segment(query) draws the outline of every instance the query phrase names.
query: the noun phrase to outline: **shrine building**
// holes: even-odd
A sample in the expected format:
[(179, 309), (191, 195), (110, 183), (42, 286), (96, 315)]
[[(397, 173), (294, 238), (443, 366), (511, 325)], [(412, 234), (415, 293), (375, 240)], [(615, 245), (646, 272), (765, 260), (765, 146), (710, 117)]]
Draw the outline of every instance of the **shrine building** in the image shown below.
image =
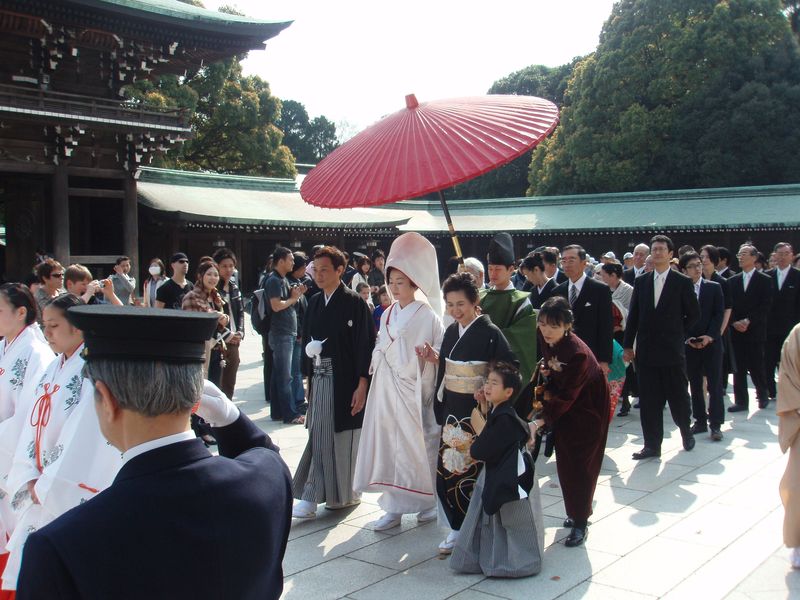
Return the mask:
[(291, 22), (269, 22), (202, 9), (173, 0), (0, 0), (0, 198), (6, 229), (5, 261), (0, 267), (5, 280), (19, 279), (30, 272), (37, 248), (52, 252), (62, 265), (78, 262), (106, 271), (118, 255), (129, 255), (135, 268), (140, 267), (137, 180), (151, 153), (173, 147), (191, 136), (189, 115), (182, 111), (147, 109), (125, 98), (123, 87), (140, 79), (165, 74), (189, 75), (207, 64), (264, 47), (264, 42), (280, 33)]

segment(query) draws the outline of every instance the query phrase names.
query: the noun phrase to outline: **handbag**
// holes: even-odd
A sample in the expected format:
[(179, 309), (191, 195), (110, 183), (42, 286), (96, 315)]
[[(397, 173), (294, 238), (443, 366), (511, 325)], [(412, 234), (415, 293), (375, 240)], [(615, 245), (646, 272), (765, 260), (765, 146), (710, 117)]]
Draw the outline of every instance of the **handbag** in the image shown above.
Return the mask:
[(530, 381), (522, 390), (515, 401), (514, 407), (519, 417), (528, 422), (534, 420), (542, 411), (545, 400), (545, 387), (546, 381), (540, 370), (541, 364), (541, 360), (537, 364)]

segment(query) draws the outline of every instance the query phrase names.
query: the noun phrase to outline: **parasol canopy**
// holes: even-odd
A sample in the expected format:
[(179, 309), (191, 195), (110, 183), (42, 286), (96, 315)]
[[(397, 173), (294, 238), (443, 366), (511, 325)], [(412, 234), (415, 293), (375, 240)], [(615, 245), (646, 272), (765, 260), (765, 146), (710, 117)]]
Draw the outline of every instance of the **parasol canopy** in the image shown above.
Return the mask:
[[(419, 103), (413, 94), (406, 97), (406, 107), (386, 117), (364, 130), (323, 159), (304, 179), (300, 191), (302, 198), (312, 205), (329, 208), (348, 208), (378, 205), (415, 197), (442, 190), (480, 175), (507, 163), (533, 148), (555, 129), (558, 121), (558, 109), (552, 102), (532, 96), (492, 95), (442, 100)], [(440, 198), (457, 253), (461, 254), (444, 198), (440, 191)]]

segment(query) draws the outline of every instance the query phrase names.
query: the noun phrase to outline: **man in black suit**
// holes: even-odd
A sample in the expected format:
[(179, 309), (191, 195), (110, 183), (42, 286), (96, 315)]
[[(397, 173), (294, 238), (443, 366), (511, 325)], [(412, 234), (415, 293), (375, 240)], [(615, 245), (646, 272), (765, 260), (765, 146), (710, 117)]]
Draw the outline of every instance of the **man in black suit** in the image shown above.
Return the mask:
[(558, 268), (560, 259), (560, 252), (558, 248), (552, 247), (545, 247), (540, 250), (545, 264), (545, 272), (548, 278), (553, 279), (557, 285), (565, 282), (569, 279), (566, 274)]
[[(123, 465), (111, 486), (31, 535), (25, 544), (17, 592), (19, 600), (97, 598), (121, 600), (151, 598), (197, 598), (278, 599), (282, 590), (282, 563), (290, 527), (292, 504), (289, 472), (268, 437), (212, 385), (204, 391), (203, 368), (206, 341), (217, 328), (217, 314), (124, 307), (84, 306), (70, 309), (66, 315), (73, 325), (85, 332), (86, 374), (95, 386), (95, 406), (102, 435), (121, 452)], [(199, 399), (199, 414), (213, 425), (221, 456), (215, 458), (189, 430), (189, 416)]]
[(557, 285), (554, 279), (548, 278), (545, 272), (545, 264), (541, 253), (535, 252), (528, 255), (522, 262), (520, 270), (524, 275), (527, 281), (523, 291), (530, 291), (529, 299), (532, 306), (537, 311), (545, 301), (552, 296)]
[[(722, 441), (721, 425), (724, 421), (724, 413), (722, 383), (722, 358), (723, 354), (721, 328), (725, 313), (724, 297), (722, 287), (717, 283), (705, 280), (702, 275), (703, 267), (700, 256), (694, 252), (686, 252), (679, 260), (680, 270), (691, 279), (700, 307), (700, 318), (689, 330), (687, 334), (686, 364), (691, 393), (692, 409), (695, 421), (692, 427), (692, 434), (704, 433), (710, 428), (710, 436), (713, 441)], [(703, 385), (703, 377), (706, 377), (709, 399), (707, 412)]]
[(650, 253), (649, 245), (642, 243), (635, 245), (633, 256), (633, 264), (632, 268), (624, 270), (623, 279), (626, 283), (632, 286), (636, 278), (644, 274), (645, 272), (645, 263), (647, 258)]
[(724, 395), (727, 389), (729, 374), (735, 371), (735, 365), (729, 323), (732, 310), (732, 300), (728, 280), (721, 276), (717, 271), (720, 259), (719, 251), (715, 245), (703, 245), (699, 252), (703, 269), (703, 279), (717, 283), (721, 286), (723, 294), (725, 306), (724, 318), (721, 327), (723, 359), (722, 372), (722, 390)]
[(764, 371), (764, 350), (767, 334), (767, 318), (773, 298), (771, 277), (755, 269), (758, 251), (752, 244), (747, 243), (741, 246), (737, 255), (742, 272), (736, 274), (728, 279), (732, 300), (731, 335), (737, 369), (734, 375), (734, 405), (727, 408), (729, 412), (748, 411), (749, 395), (747, 385), (748, 371), (755, 387), (759, 408), (766, 408), (769, 398)]
[(562, 262), (568, 281), (557, 286), (553, 292), (553, 296), (564, 296), (570, 303), (574, 317), (573, 331), (589, 346), (603, 370), (607, 375), (613, 352), (613, 320), (611, 290), (606, 284), (586, 276), (585, 270), (587, 262), (585, 249), (578, 245), (569, 245), (562, 250)]
[[(690, 426), (690, 405), (685, 364), (685, 334), (698, 319), (700, 310), (691, 280), (669, 267), (675, 249), (672, 240), (665, 235), (656, 235), (650, 241), (654, 271), (636, 279), (624, 339), (624, 356), (626, 361), (634, 360), (639, 375), (640, 415), (644, 438), (644, 448), (632, 456), (636, 460), (660, 456), (663, 437), (663, 410), (665, 403), (669, 404), (673, 420), (680, 430), (684, 449), (688, 451), (694, 447), (695, 441)], [(637, 344), (634, 355), (634, 340)]]
[(731, 266), (733, 258), (732, 253), (726, 247), (718, 246), (717, 249), (719, 255), (719, 259), (717, 269), (718, 274), (723, 278), (728, 279), (736, 273)]
[(776, 267), (766, 273), (772, 278), (773, 302), (767, 318), (767, 335), (765, 349), (765, 368), (766, 382), (770, 399), (775, 399), (777, 395), (775, 379), (775, 371), (778, 367), (783, 344), (790, 331), (800, 320), (800, 270), (792, 267), (793, 249), (788, 242), (779, 242), (774, 248)]

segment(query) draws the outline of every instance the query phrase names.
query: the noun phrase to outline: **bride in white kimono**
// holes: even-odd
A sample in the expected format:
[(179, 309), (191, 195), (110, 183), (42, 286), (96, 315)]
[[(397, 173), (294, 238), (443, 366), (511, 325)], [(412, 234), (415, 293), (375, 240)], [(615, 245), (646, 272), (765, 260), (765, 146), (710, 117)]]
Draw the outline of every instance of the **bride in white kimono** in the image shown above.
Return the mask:
[[(26, 401), (33, 393), (31, 387), (35, 386), (43, 372), (56, 356), (46, 342), (37, 323), (38, 306), (27, 286), (16, 283), (0, 285), (0, 335), (3, 339), (0, 343), (0, 480), (4, 480), (8, 475), (23, 422), (23, 414), (29, 406)], [(0, 574), (4, 567), (6, 541), (14, 529), (15, 517), (11, 508), (10, 497), (0, 490)]]
[(434, 247), (420, 234), (409, 232), (398, 237), (393, 243), (386, 261), (386, 269), (390, 290), (395, 302), (382, 314), (379, 336), (373, 353), (371, 367), (372, 379), (369, 391), (355, 470), (354, 489), (358, 492), (383, 492), (378, 502), (386, 514), (369, 525), (374, 530), (386, 530), (399, 525), (403, 514), (417, 513), (417, 519), (422, 522), (437, 518), (435, 477), (440, 431), (433, 412), (436, 366), (422, 360), (418, 353), (426, 344), (438, 350), (444, 331), (441, 319), (441, 295), (438, 278), (438, 264)]

